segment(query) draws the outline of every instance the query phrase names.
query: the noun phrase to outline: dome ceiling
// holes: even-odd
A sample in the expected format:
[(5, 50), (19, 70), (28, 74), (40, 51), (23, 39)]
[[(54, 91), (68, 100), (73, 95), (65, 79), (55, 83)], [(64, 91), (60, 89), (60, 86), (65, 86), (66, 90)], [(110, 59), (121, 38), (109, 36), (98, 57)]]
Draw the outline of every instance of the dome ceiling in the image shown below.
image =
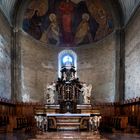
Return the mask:
[(31, 0), (26, 10), (24, 15), (23, 26), (24, 31), (28, 33), (36, 39), (46, 43), (55, 45), (60, 46), (65, 46), (67, 45), (74, 46), (91, 43), (100, 40), (109, 34), (113, 31), (113, 21), (111, 13), (108, 9), (109, 9), (106, 4), (106, 3), (101, 0), (47, 0)]

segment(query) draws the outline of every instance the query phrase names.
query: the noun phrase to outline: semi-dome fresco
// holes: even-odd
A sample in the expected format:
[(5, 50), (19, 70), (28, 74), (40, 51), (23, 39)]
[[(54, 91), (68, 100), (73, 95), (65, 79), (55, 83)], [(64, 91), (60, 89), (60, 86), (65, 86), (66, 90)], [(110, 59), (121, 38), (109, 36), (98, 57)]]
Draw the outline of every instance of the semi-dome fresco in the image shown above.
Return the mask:
[(29, 34), (36, 39), (47, 44), (51, 44), (59, 46), (77, 46), (79, 45), (91, 43), (100, 40), (112, 32), (114, 27), (113, 26), (113, 19), (110, 11), (105, 1), (106, 0), (31, 0), (28, 7), (27, 8), (24, 15), (23, 26), (23, 30)]

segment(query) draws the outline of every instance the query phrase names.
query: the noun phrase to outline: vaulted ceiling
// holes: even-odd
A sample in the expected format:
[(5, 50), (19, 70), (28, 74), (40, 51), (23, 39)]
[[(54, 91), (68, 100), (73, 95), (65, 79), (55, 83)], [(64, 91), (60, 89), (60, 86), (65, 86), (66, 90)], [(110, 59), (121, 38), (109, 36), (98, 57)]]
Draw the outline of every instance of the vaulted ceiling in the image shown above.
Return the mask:
[(0, 0), (0, 8), (3, 13), (6, 17), (9, 22), (10, 24), (11, 22), (11, 18), (13, 17), (11, 17), (13, 13), (14, 8), (17, 0)]
[(124, 17), (124, 24), (126, 24), (134, 12), (136, 8), (140, 5), (140, 0), (119, 0), (120, 4), (121, 5)]
[[(124, 20), (124, 24), (128, 23), (127, 22), (133, 14), (135, 10), (140, 4), (140, 0), (118, 0), (121, 6), (123, 13)], [(16, 5), (18, 0), (0, 0), (0, 8), (2, 12), (5, 16), (11, 25), (11, 19), (14, 17), (12, 17), (15, 6)], [(19, 0), (21, 1), (23, 0)]]

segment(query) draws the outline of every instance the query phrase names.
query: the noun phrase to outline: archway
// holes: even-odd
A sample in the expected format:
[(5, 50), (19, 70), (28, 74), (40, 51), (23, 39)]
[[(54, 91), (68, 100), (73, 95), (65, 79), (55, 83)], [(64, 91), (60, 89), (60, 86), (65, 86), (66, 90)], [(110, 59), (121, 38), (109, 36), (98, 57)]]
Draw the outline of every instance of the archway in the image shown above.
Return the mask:
[(64, 50), (60, 52), (58, 56), (58, 77), (61, 77), (61, 72), (60, 71), (62, 66), (66, 64), (64, 63), (66, 63), (70, 62), (75, 68), (76, 71), (77, 69), (77, 56), (75, 52), (71, 50)]

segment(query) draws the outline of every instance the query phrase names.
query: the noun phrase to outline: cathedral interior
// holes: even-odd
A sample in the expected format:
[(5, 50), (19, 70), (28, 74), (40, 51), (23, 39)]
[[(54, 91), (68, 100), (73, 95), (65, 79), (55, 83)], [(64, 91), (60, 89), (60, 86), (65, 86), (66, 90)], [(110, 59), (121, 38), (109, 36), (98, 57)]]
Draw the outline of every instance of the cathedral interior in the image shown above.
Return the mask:
[(77, 140), (138, 140), (140, 139), (140, 0), (0, 0), (0, 140), (40, 140), (63, 139), (68, 140), (72, 139)]

